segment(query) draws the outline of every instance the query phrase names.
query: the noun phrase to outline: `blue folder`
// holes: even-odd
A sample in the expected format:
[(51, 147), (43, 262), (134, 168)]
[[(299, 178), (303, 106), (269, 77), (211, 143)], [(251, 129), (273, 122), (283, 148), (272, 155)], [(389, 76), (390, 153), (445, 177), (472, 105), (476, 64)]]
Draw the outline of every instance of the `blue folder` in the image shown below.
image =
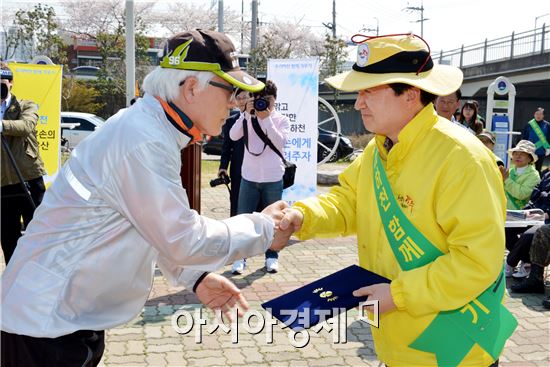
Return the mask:
[(367, 300), (367, 296), (359, 297), (353, 296), (352, 292), (362, 287), (380, 283), (390, 283), (390, 280), (356, 265), (352, 265), (288, 293), (266, 302), (261, 305), (277, 319), (295, 331), (303, 330), (315, 325), (321, 321), (327, 320), (337, 315), (344, 310), (348, 310)]

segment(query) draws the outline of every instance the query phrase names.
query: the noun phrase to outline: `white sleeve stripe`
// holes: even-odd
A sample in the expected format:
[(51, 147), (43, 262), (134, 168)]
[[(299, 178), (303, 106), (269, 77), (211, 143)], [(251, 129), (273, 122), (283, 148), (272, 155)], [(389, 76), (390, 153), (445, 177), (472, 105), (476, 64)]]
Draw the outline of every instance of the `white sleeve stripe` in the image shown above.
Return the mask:
[(66, 177), (68, 182), (75, 192), (82, 198), (86, 201), (88, 201), (91, 195), (91, 192), (83, 186), (83, 184), (75, 177), (70, 168), (68, 164), (66, 166)]

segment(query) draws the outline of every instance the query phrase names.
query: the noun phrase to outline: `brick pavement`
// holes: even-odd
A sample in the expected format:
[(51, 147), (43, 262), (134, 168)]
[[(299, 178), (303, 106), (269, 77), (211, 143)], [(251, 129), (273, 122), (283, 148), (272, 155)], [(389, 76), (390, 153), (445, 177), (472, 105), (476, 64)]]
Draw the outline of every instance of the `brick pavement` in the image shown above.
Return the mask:
[[(171, 327), (171, 315), (182, 306), (191, 313), (200, 306), (195, 296), (182, 288), (171, 288), (159, 273), (154, 282), (153, 290), (142, 313), (134, 320), (122, 326), (107, 332), (107, 345), (102, 363), (106, 366), (237, 366), (242, 365), (265, 366), (379, 366), (374, 350), (370, 329), (366, 323), (357, 320), (357, 311), (351, 310), (347, 315), (346, 343), (333, 343), (334, 334), (323, 330), (318, 333), (310, 333), (310, 341), (304, 348), (294, 348), (289, 339), (289, 333), (278, 325), (273, 326), (273, 344), (267, 344), (265, 330), (257, 335), (250, 334), (240, 326), (237, 345), (231, 342), (231, 336), (218, 329), (212, 335), (204, 331), (202, 343), (195, 343), (194, 328), (189, 334), (180, 335)], [(346, 238), (309, 240), (285, 249), (280, 255), (280, 271), (276, 274), (265, 273), (263, 257), (249, 258), (247, 270), (240, 276), (231, 275), (229, 265), (221, 273), (231, 279), (243, 290), (252, 310), (262, 310), (261, 303), (342, 268), (357, 262), (355, 238)], [(542, 295), (527, 295), (519, 296), (512, 294), (505, 303), (519, 320), (519, 327), (507, 344), (501, 359), (501, 366), (550, 366), (550, 312), (545, 312), (541, 305)], [(229, 215), (227, 190), (221, 187), (216, 188), (202, 187), (202, 214), (221, 220)], [(211, 325), (212, 312), (206, 312), (208, 323), (205, 328)]]
[[(239, 326), (238, 343), (231, 343), (232, 337), (218, 329), (213, 334), (203, 333), (202, 344), (195, 343), (194, 329), (187, 335), (179, 335), (171, 325), (172, 315), (182, 307), (191, 312), (201, 307), (195, 295), (185, 289), (170, 287), (158, 272), (149, 299), (140, 315), (126, 324), (107, 331), (105, 352), (101, 366), (278, 366), (379, 366), (374, 350), (370, 329), (366, 323), (357, 320), (357, 313), (354, 309), (347, 313), (346, 343), (333, 343), (334, 334), (323, 330), (318, 333), (310, 333), (310, 341), (304, 348), (294, 348), (289, 339), (289, 333), (278, 325), (273, 326), (273, 343), (267, 345), (265, 330), (254, 336)], [(357, 262), (355, 238), (347, 238), (310, 240), (290, 246), (280, 254), (280, 271), (276, 274), (265, 273), (263, 257), (248, 259), (248, 267), (243, 275), (232, 276), (229, 265), (220, 272), (232, 280), (243, 290), (252, 310), (262, 310), (261, 303), (349, 265)], [(544, 310), (541, 305), (542, 295), (526, 295), (520, 296), (512, 294), (506, 301), (507, 306), (519, 320), (519, 327), (507, 344), (501, 359), (501, 366), (550, 366), (550, 312)], [(212, 188), (202, 186), (202, 213), (211, 217), (221, 219), (229, 215), (227, 190), (222, 187)], [(207, 320), (206, 330), (211, 326), (212, 313), (204, 311)]]

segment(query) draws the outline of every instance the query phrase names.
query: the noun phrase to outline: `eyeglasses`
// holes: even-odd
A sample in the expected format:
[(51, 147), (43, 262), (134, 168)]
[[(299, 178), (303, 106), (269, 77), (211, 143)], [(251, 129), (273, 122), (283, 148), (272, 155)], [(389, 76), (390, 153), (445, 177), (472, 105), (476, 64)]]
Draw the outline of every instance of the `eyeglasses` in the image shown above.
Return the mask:
[[(236, 96), (237, 94), (240, 90), (241, 89), (232, 85), (228, 85), (214, 81), (210, 80), (208, 83), (213, 86), (229, 91), (232, 93), (229, 100), (230, 102), (234, 102), (236, 100)], [(179, 86), (182, 86), (185, 82), (185, 80), (184, 80), (179, 83)]]
[(214, 81), (210, 80), (208, 83), (211, 85), (231, 92), (231, 95), (229, 100), (230, 102), (234, 102), (236, 100), (236, 96), (240, 89), (239, 88), (232, 85), (228, 85)]

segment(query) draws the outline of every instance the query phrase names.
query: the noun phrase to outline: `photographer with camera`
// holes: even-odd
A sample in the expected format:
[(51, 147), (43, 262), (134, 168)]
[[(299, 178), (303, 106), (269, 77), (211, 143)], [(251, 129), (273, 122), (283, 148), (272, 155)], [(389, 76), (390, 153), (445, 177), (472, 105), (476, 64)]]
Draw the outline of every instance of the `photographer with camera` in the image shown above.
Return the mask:
[[(22, 234), (21, 217), (26, 228), (33, 217), (36, 207), (41, 203), (45, 190), (43, 177), (46, 173), (40, 154), (37, 138), (38, 106), (34, 102), (27, 100), (18, 100), (11, 92), (13, 85), (13, 74), (8, 65), (2, 61), (0, 65), (1, 87), (0, 131), (2, 135), (1, 186), (1, 244), (6, 264), (10, 261), (18, 240)], [(18, 169), (22, 177), (18, 176)], [(11, 162), (10, 152), (13, 159)]]
[[(254, 93), (246, 102), (244, 111), (230, 130), (230, 138), (234, 141), (244, 138), (245, 149), (241, 173), (242, 179), (239, 193), (237, 213), (253, 213), (259, 207), (263, 209), (282, 198), (284, 167), (283, 162), (277, 153), (256, 133), (261, 130), (279, 152), (284, 155), (283, 150), (291, 123), (287, 117), (274, 110), (277, 93), (277, 87), (273, 81), (267, 80), (264, 90)], [(267, 272), (274, 273), (278, 271), (278, 252), (271, 250), (265, 252), (266, 260), (265, 264)], [(246, 258), (233, 262), (232, 273), (241, 274), (246, 266)]]

